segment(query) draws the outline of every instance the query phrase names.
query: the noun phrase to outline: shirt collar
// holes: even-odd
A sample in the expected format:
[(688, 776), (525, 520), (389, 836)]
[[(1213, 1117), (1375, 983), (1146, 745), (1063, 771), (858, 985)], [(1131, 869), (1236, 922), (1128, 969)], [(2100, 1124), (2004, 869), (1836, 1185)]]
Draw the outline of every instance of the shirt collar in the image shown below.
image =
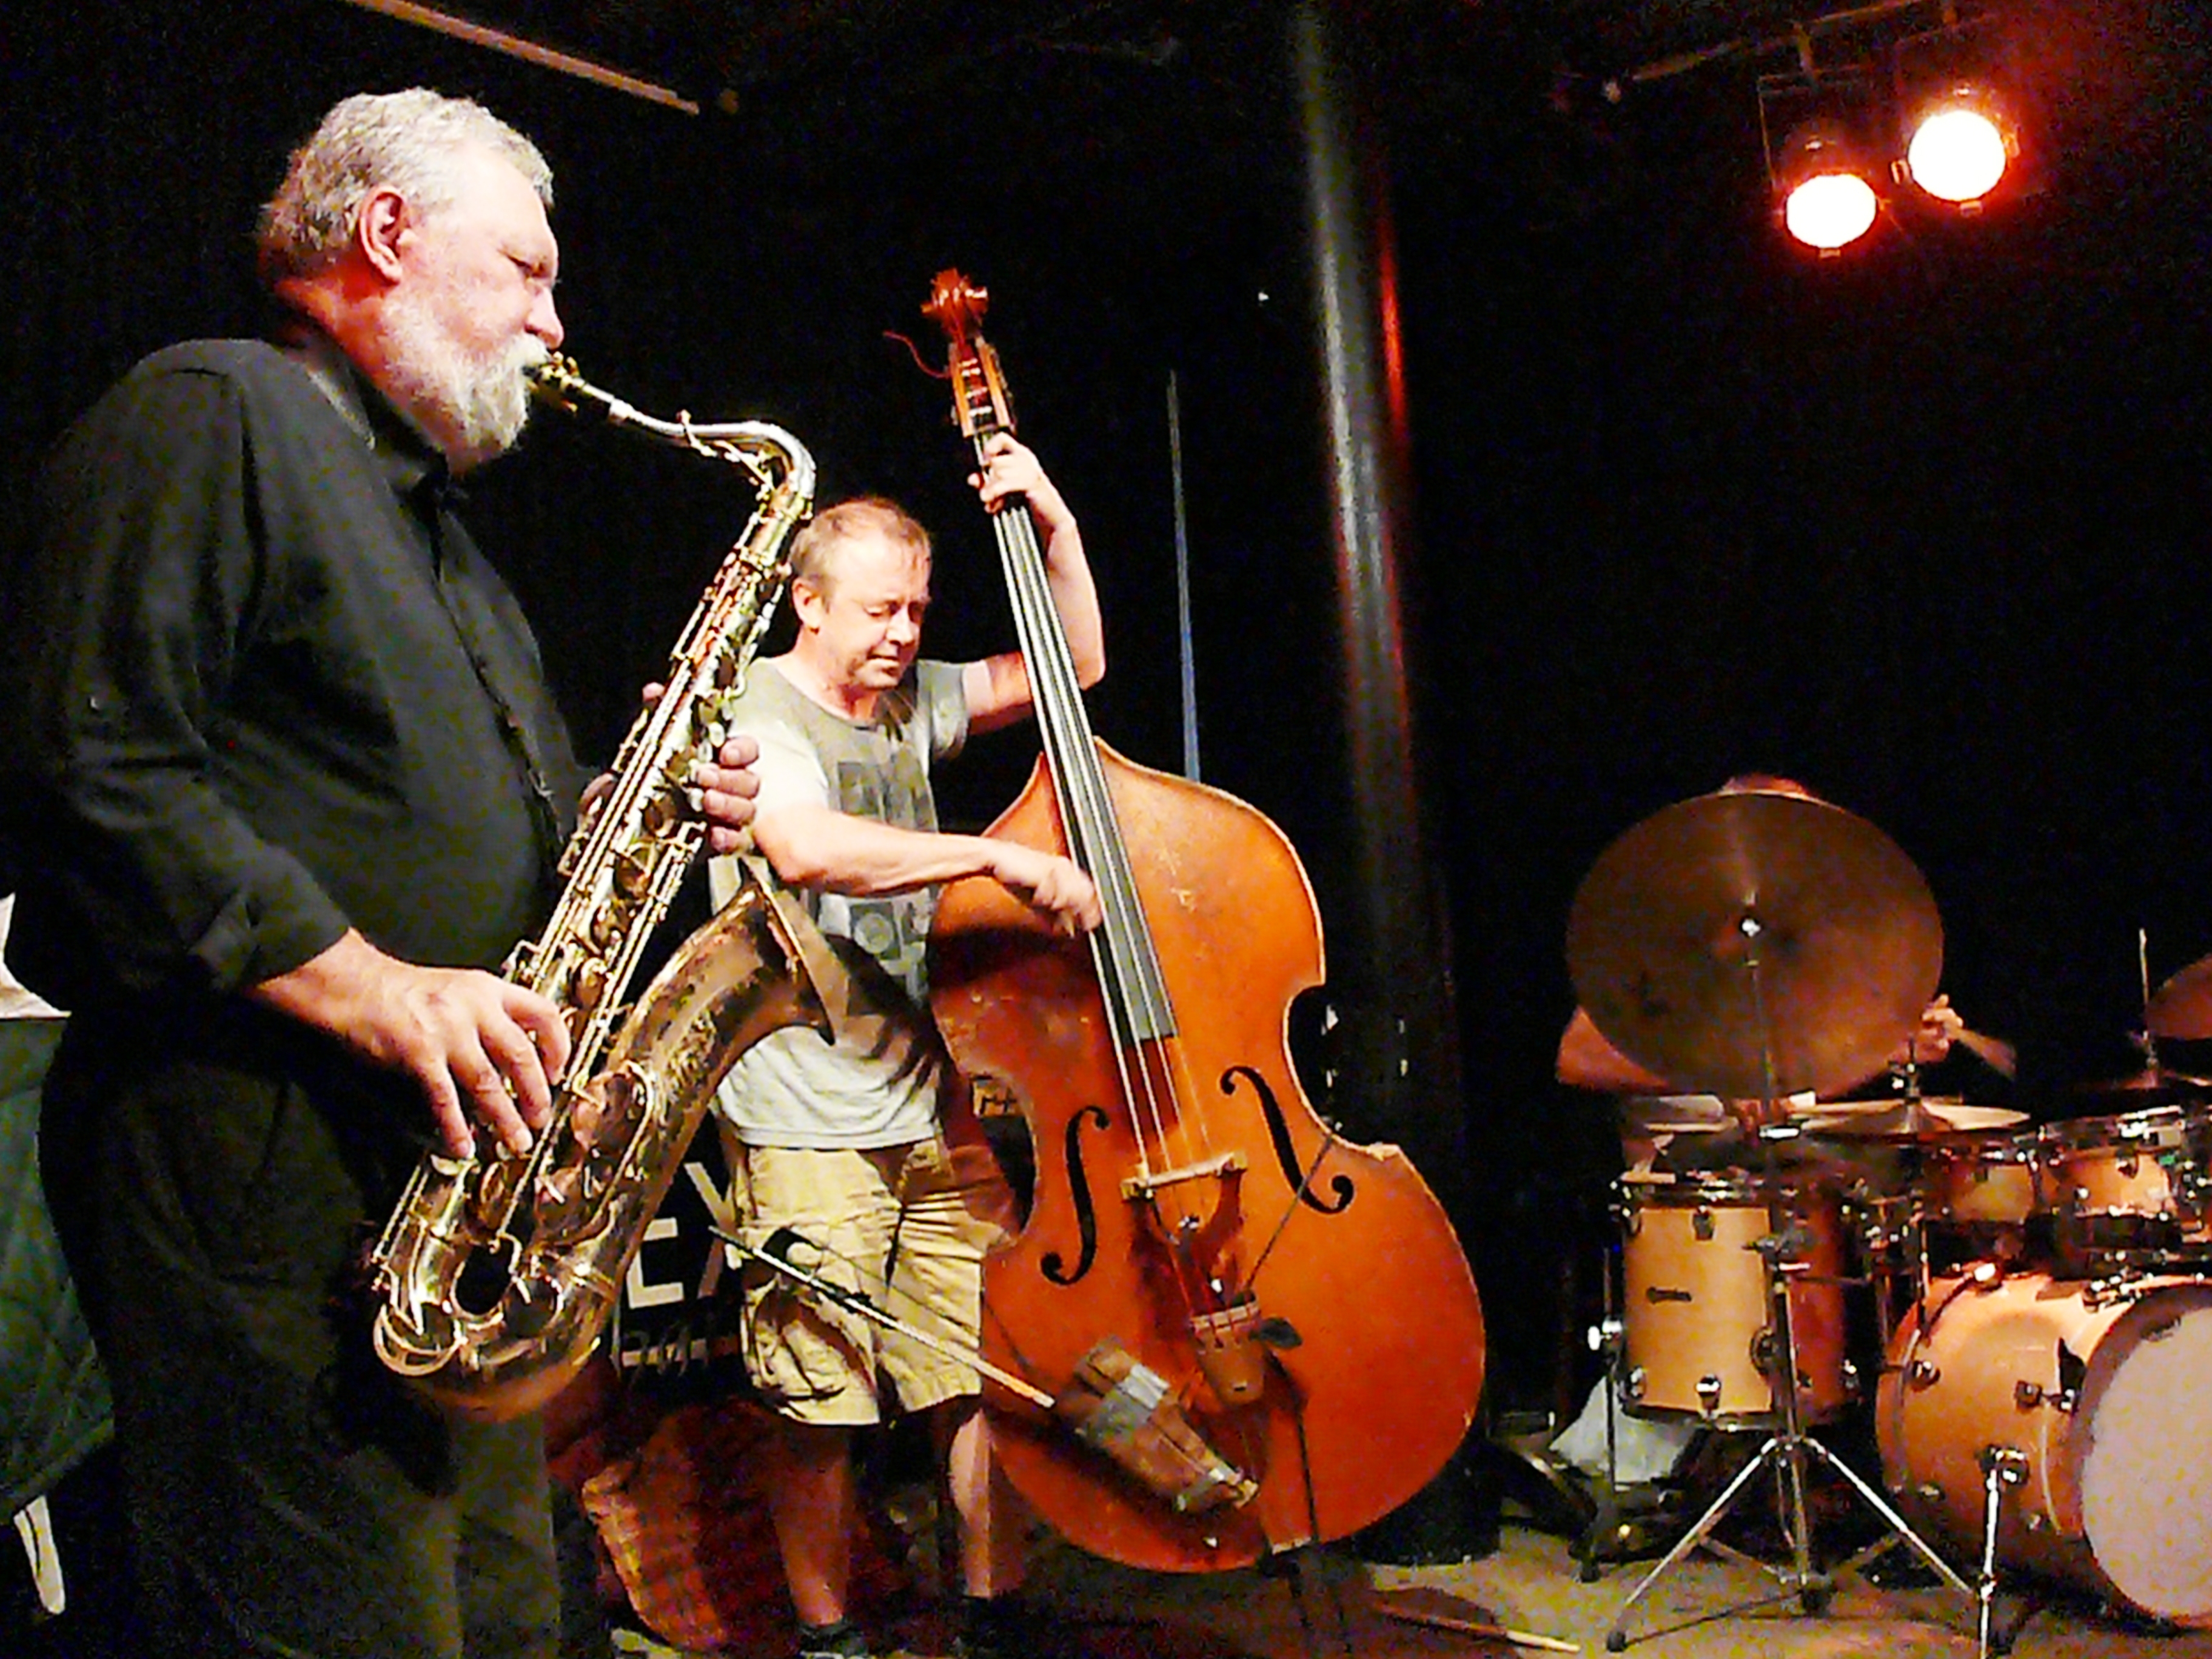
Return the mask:
[(307, 372), (348, 423), (368, 445), (395, 494), (404, 499), (420, 499), (434, 508), (459, 500), (462, 494), (445, 457), (412, 420), (398, 410), (328, 334), (304, 320), (286, 333), (283, 347)]

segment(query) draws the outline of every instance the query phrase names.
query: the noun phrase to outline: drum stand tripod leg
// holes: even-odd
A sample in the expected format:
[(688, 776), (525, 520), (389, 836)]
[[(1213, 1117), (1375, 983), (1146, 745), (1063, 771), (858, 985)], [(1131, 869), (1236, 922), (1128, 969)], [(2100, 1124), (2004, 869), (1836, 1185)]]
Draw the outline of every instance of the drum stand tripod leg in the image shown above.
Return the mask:
[(1767, 1467), (1781, 1443), (1781, 1437), (1771, 1437), (1762, 1445), (1758, 1454), (1740, 1469), (1705, 1512), (1635, 1587), (1619, 1609), (1605, 1641), (1608, 1651), (1621, 1652), (1627, 1644), (1626, 1628), (1629, 1613), (1668, 1571), (1700, 1545), (1732, 1506), (1739, 1494)]
[[(1790, 1218), (1778, 1204), (1770, 1237), (1759, 1246), (1766, 1263), (1778, 1340), (1770, 1368), (1773, 1398), (1781, 1402), (1782, 1424), (1666, 1557), (1637, 1585), (1618, 1612), (1605, 1640), (1608, 1652), (1622, 1652), (1627, 1645), (1626, 1625), (1630, 1613), (1666, 1572), (1699, 1545), (1761, 1471), (1772, 1468), (1783, 1486), (1784, 1524), (1790, 1534), (1792, 1570), (1775, 1572), (1785, 1587), (1783, 1595), (1796, 1594), (1808, 1613), (1821, 1611), (1832, 1589), (1832, 1579), (1813, 1570), (1810, 1529), (1804, 1499), (1805, 1465), (1808, 1456), (1838, 1473), (1901, 1540), (1910, 1545), (1942, 1579), (1971, 1601), (1977, 1593), (1863, 1479), (1826, 1447), (1804, 1431), (1798, 1401), (1797, 1353), (1791, 1322), (1790, 1277), (1805, 1270), (1802, 1261), (1784, 1260), (1791, 1251)], [(1766, 1597), (1725, 1610), (1731, 1613), (1765, 1605), (1781, 1597)]]

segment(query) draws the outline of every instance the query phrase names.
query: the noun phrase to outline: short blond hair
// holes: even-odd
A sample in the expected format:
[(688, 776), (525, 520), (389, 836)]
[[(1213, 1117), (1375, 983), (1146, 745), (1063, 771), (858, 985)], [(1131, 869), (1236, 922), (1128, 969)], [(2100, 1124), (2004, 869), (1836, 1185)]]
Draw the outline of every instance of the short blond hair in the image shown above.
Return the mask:
[(473, 144), (514, 165), (550, 210), (553, 198), (551, 168), (532, 140), (473, 100), (418, 88), (394, 93), (355, 94), (333, 106), (312, 137), (292, 153), (285, 178), (263, 210), (256, 243), (262, 281), (272, 289), (287, 279), (314, 275), (336, 262), (351, 240), (362, 202), (378, 187), (395, 188), (421, 213), (432, 214), (453, 204), (460, 192), (459, 154)]
[(926, 528), (907, 511), (888, 498), (871, 495), (843, 501), (816, 514), (793, 541), (791, 555), (791, 578), (826, 596), (830, 593), (834, 553), (848, 542), (877, 535), (926, 559), (931, 556), (931, 539)]

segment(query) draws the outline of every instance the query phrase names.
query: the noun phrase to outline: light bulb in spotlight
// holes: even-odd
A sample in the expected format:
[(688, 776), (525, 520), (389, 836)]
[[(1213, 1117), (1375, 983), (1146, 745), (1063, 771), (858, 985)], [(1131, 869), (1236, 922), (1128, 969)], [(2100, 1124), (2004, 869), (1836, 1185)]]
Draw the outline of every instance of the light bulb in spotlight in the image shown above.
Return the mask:
[(1832, 252), (1858, 240), (1872, 228), (1879, 207), (1874, 189), (1864, 178), (1850, 172), (1820, 173), (1804, 180), (1790, 192), (1784, 207), (1784, 225), (1791, 235), (1802, 243), (1824, 252)]
[(1913, 180), (1923, 191), (1941, 200), (1961, 204), (1980, 200), (2001, 181), (2008, 164), (2008, 148), (2002, 133), (1992, 118), (1978, 109), (1953, 106), (1940, 109), (1920, 122), (1910, 139), (1905, 162)]

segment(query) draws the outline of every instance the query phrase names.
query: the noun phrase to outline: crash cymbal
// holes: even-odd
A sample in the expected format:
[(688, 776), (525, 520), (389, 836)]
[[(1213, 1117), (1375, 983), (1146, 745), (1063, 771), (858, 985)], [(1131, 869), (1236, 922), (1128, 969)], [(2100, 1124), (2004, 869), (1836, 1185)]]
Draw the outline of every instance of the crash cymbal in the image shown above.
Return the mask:
[(1923, 1099), (1915, 1102), (1893, 1098), (1872, 1101), (1823, 1103), (1795, 1119), (1809, 1137), (1850, 1139), (1933, 1139), (2013, 1128), (2027, 1121), (2027, 1113), (2014, 1109), (1973, 1105), (1951, 1099)]
[(1875, 1073), (1913, 1029), (1941, 978), (1942, 927), (1922, 873), (1881, 830), (1840, 808), (1801, 795), (1765, 791), (1723, 792), (1670, 805), (1636, 825), (1607, 848), (1578, 887), (1571, 913), (1566, 948), (1575, 991), (1601, 1034), (1628, 1059), (1681, 1085), (1737, 1097), (1845, 1088)]
[(2212, 957), (2207, 957), (2181, 969), (2165, 981), (2146, 1005), (2144, 1024), (2152, 1036), (2185, 1042), (2212, 1038)]

